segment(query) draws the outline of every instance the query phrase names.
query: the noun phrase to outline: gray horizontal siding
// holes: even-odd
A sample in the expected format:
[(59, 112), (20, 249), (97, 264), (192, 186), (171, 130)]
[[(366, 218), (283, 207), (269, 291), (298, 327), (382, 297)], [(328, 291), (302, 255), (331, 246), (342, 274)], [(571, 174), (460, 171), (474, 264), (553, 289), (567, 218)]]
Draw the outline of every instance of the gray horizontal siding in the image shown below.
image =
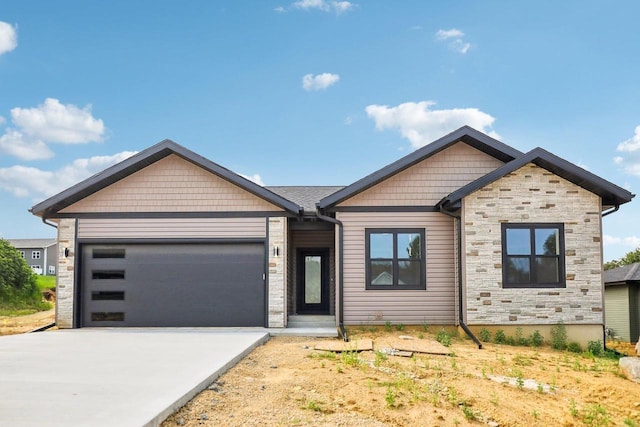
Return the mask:
[(85, 239), (134, 238), (138, 239), (149, 238), (265, 238), (266, 224), (265, 218), (121, 218), (105, 219), (83, 218), (78, 220), (78, 238)]
[[(453, 219), (437, 212), (375, 213), (338, 212), (337, 217), (344, 223), (344, 320), (346, 324), (379, 324), (387, 322), (410, 324), (455, 324), (455, 264)], [(425, 228), (426, 244), (426, 290), (378, 291), (365, 289), (365, 228)]]

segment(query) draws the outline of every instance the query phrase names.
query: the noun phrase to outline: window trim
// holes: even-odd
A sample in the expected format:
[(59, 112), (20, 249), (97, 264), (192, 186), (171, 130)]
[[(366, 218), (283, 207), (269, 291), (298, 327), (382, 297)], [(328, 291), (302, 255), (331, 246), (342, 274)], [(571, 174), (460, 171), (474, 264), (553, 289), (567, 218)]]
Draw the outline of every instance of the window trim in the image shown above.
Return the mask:
[(39, 251), (32, 251), (32, 259), (40, 259), (41, 257), (41, 251), (37, 250)]
[[(564, 227), (564, 223), (501, 223), (501, 230), (502, 288), (508, 289), (517, 288), (566, 288), (565, 238)], [(555, 228), (559, 230), (559, 246), (558, 255), (553, 256), (558, 259), (558, 266), (559, 282), (555, 283), (537, 283), (535, 276), (535, 269), (531, 268), (531, 277), (529, 283), (508, 283), (507, 278), (506, 269), (508, 256), (506, 247), (507, 241), (506, 233), (508, 229), (526, 229), (530, 231), (530, 240), (531, 250), (529, 255), (519, 255), (516, 257), (523, 258), (528, 257), (532, 267), (534, 265), (535, 259), (538, 255), (535, 254), (535, 229), (545, 229)]]
[[(424, 228), (365, 228), (365, 290), (426, 290), (426, 233)], [(389, 285), (371, 285), (371, 267), (370, 246), (370, 238), (371, 234), (393, 234), (393, 257), (392, 261), (394, 273), (394, 283)], [(406, 260), (403, 258), (398, 259), (397, 248), (397, 235), (406, 233), (419, 234), (421, 239), (420, 246), (421, 255), (419, 259), (420, 263), (420, 283), (417, 285), (397, 285), (398, 275), (398, 266), (399, 260)]]

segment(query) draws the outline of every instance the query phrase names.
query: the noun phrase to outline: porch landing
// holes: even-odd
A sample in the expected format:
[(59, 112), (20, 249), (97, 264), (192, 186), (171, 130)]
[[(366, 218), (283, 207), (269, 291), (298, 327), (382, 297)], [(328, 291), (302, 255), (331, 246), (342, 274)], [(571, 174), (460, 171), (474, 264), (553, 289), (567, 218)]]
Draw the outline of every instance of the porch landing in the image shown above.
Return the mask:
[(298, 336), (321, 337), (338, 337), (338, 331), (335, 316), (331, 315), (288, 315), (288, 321), (287, 328), (269, 328), (269, 334), (276, 336)]

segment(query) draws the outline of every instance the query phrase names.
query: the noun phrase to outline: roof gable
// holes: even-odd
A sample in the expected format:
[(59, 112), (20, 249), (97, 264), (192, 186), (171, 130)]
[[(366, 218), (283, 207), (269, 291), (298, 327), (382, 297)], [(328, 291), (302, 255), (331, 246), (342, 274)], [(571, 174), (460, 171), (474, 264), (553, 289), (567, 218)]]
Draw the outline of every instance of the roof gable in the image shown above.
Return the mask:
[(460, 207), (460, 203), (463, 198), (485, 186), (503, 177), (527, 164), (532, 163), (585, 189), (601, 197), (604, 206), (617, 206), (630, 201), (634, 197), (632, 193), (594, 174), (571, 163), (541, 148), (535, 148), (529, 152), (511, 161), (482, 177), (462, 187), (444, 198), (437, 205), (447, 210), (456, 210)]
[(165, 140), (69, 188), (34, 206), (30, 211), (34, 214), (45, 218), (53, 216), (65, 208), (167, 157), (174, 154), (195, 165), (229, 182), (254, 195), (285, 210), (297, 215), (303, 209), (296, 204), (237, 174), (189, 150), (170, 140)]
[(508, 162), (524, 154), (491, 137), (468, 126), (464, 126), (453, 132), (415, 151), (391, 164), (361, 179), (339, 191), (322, 199), (318, 205), (321, 209), (330, 208), (381, 182), (459, 142), (463, 142), (503, 162)]

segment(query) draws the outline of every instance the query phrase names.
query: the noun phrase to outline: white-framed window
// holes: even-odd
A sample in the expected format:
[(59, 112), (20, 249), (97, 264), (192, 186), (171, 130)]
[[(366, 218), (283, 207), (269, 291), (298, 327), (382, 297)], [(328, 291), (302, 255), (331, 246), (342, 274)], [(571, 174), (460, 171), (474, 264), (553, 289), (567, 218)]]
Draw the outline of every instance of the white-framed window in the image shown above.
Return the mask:
[(31, 265), (30, 267), (33, 271), (35, 273), (39, 275), (42, 275), (43, 272), (41, 266), (39, 265)]
[(32, 259), (40, 259), (41, 255), (41, 252), (39, 251), (32, 251)]
[(24, 259), (26, 256), (25, 251), (19, 251), (22, 258)]
[(54, 275), (56, 271), (56, 267), (52, 265), (51, 264), (48, 268), (48, 274), (53, 275)]

